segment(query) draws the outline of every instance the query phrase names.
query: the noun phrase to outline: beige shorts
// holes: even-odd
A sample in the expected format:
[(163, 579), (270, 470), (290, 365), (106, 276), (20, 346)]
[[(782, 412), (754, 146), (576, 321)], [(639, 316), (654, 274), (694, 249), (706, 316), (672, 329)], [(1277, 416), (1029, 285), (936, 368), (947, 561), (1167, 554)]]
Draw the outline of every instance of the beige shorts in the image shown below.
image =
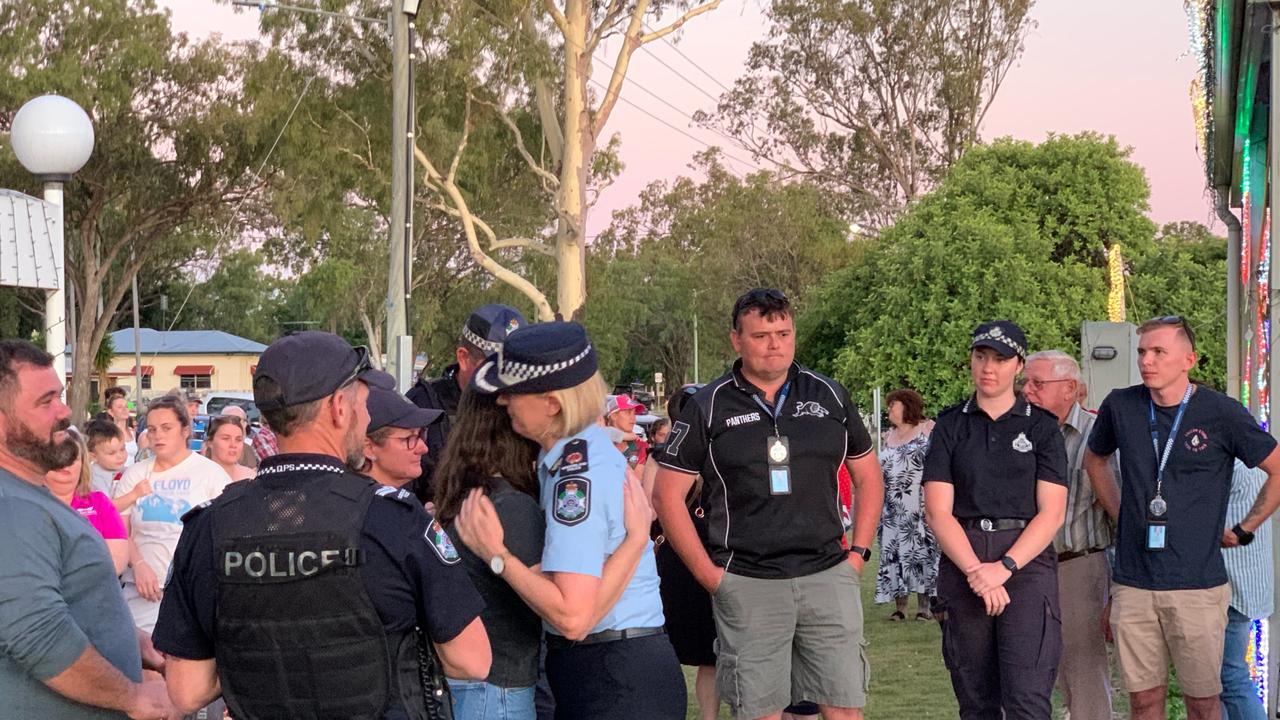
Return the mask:
[(759, 579), (726, 573), (712, 600), (718, 635), (716, 681), (718, 691), (735, 717), (756, 718), (780, 711), (793, 702), (807, 701), (834, 707), (863, 708), (869, 683), (858, 575), (846, 560), (814, 575), (791, 579)]
[(1229, 583), (1206, 589), (1153, 591), (1113, 583), (1110, 619), (1124, 683), (1130, 693), (1168, 685), (1168, 667), (1171, 661), (1177, 672), (1179, 685), (1186, 696), (1198, 698), (1212, 697), (1221, 693), (1221, 669), (1228, 607), (1231, 593)]

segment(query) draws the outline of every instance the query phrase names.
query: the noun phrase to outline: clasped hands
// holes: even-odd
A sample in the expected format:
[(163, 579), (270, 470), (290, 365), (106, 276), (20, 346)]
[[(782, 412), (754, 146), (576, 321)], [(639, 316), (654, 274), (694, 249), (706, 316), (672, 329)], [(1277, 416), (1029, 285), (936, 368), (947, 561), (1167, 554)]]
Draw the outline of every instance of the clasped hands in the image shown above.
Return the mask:
[(975, 565), (965, 570), (966, 577), (969, 585), (973, 592), (983, 599), (988, 616), (999, 616), (1011, 601), (1004, 584), (1013, 574), (999, 562), (988, 562)]

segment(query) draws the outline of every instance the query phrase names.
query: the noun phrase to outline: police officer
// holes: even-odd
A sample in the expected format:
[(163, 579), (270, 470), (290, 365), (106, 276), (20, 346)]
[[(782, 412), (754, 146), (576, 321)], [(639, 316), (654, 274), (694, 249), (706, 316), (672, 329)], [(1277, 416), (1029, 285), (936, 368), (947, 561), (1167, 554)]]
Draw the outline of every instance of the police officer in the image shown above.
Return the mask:
[(518, 330), (509, 336), (503, 352), (489, 359), (473, 380), (476, 391), (498, 394), (498, 403), (506, 407), (516, 432), (542, 445), (538, 468), (546, 530), (540, 570), (528, 567), (504, 547), (502, 526), (491, 501), (477, 488), (464, 502), (455, 526), (465, 544), (499, 574), (545, 622), (547, 647), (546, 670), (556, 702), (556, 720), (675, 720), (686, 717), (686, 696), (683, 676), (665, 631), (656, 565), (648, 535), (651, 509), (638, 480), (628, 478), (626, 461), (598, 423), (607, 389), (597, 369), (597, 357), (581, 324), (552, 321)]
[(522, 314), (514, 308), (500, 304), (489, 304), (476, 309), (468, 318), (462, 329), (455, 351), (456, 362), (446, 367), (441, 377), (433, 379), (422, 378), (406, 393), (406, 397), (421, 408), (443, 410), (446, 415), (427, 429), (428, 452), (421, 457), (422, 474), (414, 484), (413, 490), (424, 503), (431, 500), (434, 489), (431, 479), (437, 462), (442, 453), (457, 412), (462, 390), (468, 386), (476, 370), (488, 356), (500, 351), (508, 333), (527, 324)]
[(1065, 445), (1054, 415), (1030, 404), (1014, 391), (1014, 380), (1024, 366), (1027, 344), (1023, 331), (1011, 321), (982, 323), (971, 336), (970, 365), (975, 392), (968, 400), (939, 414), (923, 470), (926, 518), (944, 552), (937, 581), (937, 611), (941, 612), (944, 662), (949, 669), (962, 720), (1048, 720), (1051, 716), (1051, 696), (1062, 647), (1055, 551), (1051, 543), (1064, 518), (1067, 493)]
[(484, 678), (489, 670), (490, 648), (479, 614), (482, 604), (448, 539), (432, 531), (432, 522), (411, 493), (379, 485), (347, 469), (361, 461), (366, 425), (368, 352), (325, 332), (303, 332), (277, 340), (262, 354), (254, 379), (255, 402), (278, 437), (281, 453), (262, 462), (255, 479), (234, 484), (216, 500), (187, 512), (154, 636), (155, 645), (169, 657), (166, 674), (171, 696), (183, 711), (192, 712), (221, 693), (235, 718), (428, 718), (420, 658), (434, 641), (444, 671), (453, 677)]

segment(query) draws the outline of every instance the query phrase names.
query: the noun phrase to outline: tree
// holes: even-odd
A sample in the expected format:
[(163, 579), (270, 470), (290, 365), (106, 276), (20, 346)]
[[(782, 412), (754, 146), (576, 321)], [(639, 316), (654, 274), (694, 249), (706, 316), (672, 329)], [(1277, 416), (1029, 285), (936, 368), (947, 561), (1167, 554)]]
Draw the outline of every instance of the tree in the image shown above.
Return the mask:
[[(155, 325), (165, 330), (171, 324), (175, 329), (217, 329), (268, 345), (281, 334), (278, 325), (286, 291), (294, 284), (263, 271), (264, 259), (261, 253), (247, 250), (236, 250), (222, 257), (215, 271), (205, 281), (192, 283), (179, 275), (173, 280), (153, 288), (142, 290), (145, 301), (147, 291), (164, 292), (175, 304), (174, 310), (185, 299), (186, 303), (180, 316), (170, 316), (177, 324), (163, 322), (164, 318), (156, 318)], [(131, 326), (131, 321), (122, 317), (119, 326)]]
[(697, 315), (700, 325), (699, 360), (708, 376), (720, 373), (734, 357), (728, 338), (730, 308), (737, 297), (752, 287), (774, 287), (784, 290), (799, 307), (803, 307), (812, 288), (831, 270), (843, 264), (858, 249), (849, 243), (846, 224), (833, 213), (823, 192), (810, 184), (784, 182), (764, 171), (739, 179), (724, 166), (716, 150), (698, 155), (692, 167), (706, 179), (698, 182), (688, 177), (648, 185), (637, 205), (616, 214), (612, 226), (596, 240), (588, 266), (592, 283), (607, 290), (597, 295), (582, 315), (608, 375), (613, 378), (626, 367), (646, 378), (660, 370), (673, 383), (693, 379), (692, 319)]
[[(259, 87), (261, 94), (251, 96), (242, 80), (242, 56), (213, 40), (194, 44), (170, 29), (167, 13), (158, 10), (152, 0), (88, 0), (76, 3), (36, 0), (0, 5), (0, 62), (14, 70), (0, 81), (0, 126), (6, 130), (14, 112), (30, 97), (51, 91), (64, 95), (84, 106), (93, 121), (97, 143), (90, 161), (65, 188), (68, 280), (75, 290), (77, 323), (69, 400), (75, 419), (84, 417), (94, 354), (109, 329), (134, 274), (179, 266), (227, 238), (235, 210), (263, 181), (245, 170), (265, 155), (272, 124), (282, 113), (279, 86)], [(0, 156), (0, 185), (22, 189), (35, 185), (4, 143)]]
[(1075, 137), (1054, 137), (1039, 145), (1006, 139), (971, 149), (933, 192), (923, 196), (854, 262), (830, 276), (801, 320), (799, 332), (803, 360), (836, 376), (855, 392), (906, 385), (920, 391), (933, 411), (958, 400), (968, 391), (967, 350), (971, 329), (986, 319), (1011, 318), (1025, 328), (1032, 350), (1055, 348), (1077, 354), (1081, 321), (1105, 318), (1106, 276), (1103, 248), (1119, 241), (1144, 263), (1168, 255), (1153, 242), (1155, 227), (1146, 217), (1148, 190), (1144, 175), (1113, 140), (1086, 133)]
[(1031, 24), (1028, 15), (1032, 0), (947, 0), (923, 3), (900, 0), (775, 0), (769, 10), (769, 37), (751, 47), (747, 73), (722, 97), (714, 113), (699, 116), (704, 123), (730, 134), (758, 158), (764, 158), (830, 190), (841, 200), (844, 216), (870, 228), (881, 227), (898, 215), (911, 201), (928, 191), (978, 138), (980, 126), (1005, 77), (1022, 50), (1023, 39)]
[[(427, 32), (424, 44), (429, 64), (456, 69), (466, 95), (460, 124), (453, 133), (417, 138), (415, 157), (423, 169), (425, 185), (436, 194), (435, 208), (458, 219), (472, 259), (490, 275), (520, 291), (535, 305), (538, 318), (576, 317), (586, 299), (586, 218), (598, 190), (619, 171), (611, 142), (603, 141), (608, 121), (620, 97), (632, 55), (644, 45), (676, 32), (692, 19), (718, 7), (720, 0), (695, 3), (684, 0), (610, 0), (603, 2), (536, 0), (490, 3), (485, 0), (445, 0), (433, 6), (438, 15), (426, 25), (438, 29), (438, 35)], [(496, 118), (511, 131), (511, 147), (540, 185), (539, 196), (552, 212), (548, 225), (526, 235), (506, 235), (473, 208), (471, 190), (459, 181), (458, 167), (469, 150), (473, 127), (485, 118)], [(495, 259), (494, 252), (511, 247), (550, 256), (556, 263), (555, 309), (544, 292), (523, 275)], [(595, 55), (612, 36), (618, 39), (616, 52), (612, 52), (612, 75), (597, 96), (590, 91)], [(673, 21), (655, 30), (647, 27), (669, 9), (681, 14)]]

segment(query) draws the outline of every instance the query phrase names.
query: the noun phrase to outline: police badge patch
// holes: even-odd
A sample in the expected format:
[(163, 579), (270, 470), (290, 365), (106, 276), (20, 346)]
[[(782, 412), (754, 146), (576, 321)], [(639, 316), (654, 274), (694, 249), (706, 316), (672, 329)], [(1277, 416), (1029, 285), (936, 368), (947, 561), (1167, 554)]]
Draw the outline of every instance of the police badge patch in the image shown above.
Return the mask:
[(1025, 433), (1020, 432), (1013, 441), (1012, 444), (1013, 449), (1021, 453), (1027, 453), (1033, 449), (1033, 445), (1030, 440), (1026, 437)]
[(445, 564), (452, 565), (460, 562), (460, 555), (446, 532), (438, 521), (433, 521), (424, 536), (437, 555)]
[(555, 520), (562, 524), (572, 526), (580, 523), (588, 517), (590, 510), (590, 487), (591, 481), (584, 477), (575, 476), (565, 478), (556, 483), (553, 494), (553, 515)]

